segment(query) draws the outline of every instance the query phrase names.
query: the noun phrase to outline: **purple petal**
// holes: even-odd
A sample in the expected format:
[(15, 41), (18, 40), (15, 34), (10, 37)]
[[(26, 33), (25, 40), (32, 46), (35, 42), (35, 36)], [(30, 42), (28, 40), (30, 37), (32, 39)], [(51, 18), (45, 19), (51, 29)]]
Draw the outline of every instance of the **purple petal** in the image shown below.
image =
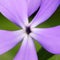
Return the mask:
[(48, 51), (54, 54), (60, 54), (60, 26), (56, 26), (58, 27), (48, 28), (39, 28), (33, 29), (34, 32), (30, 35), (36, 40)]
[(0, 30), (0, 54), (2, 54), (13, 48), (18, 42), (22, 40), (23, 36), (23, 35), (22, 31), (18, 30), (20, 31), (10, 31)]
[(16, 1), (18, 0), (14, 1), (16, 0), (12, 1), (16, 3), (13, 5), (17, 5), (15, 6), (17, 11), (17, 12), (23, 21), (23, 22), (26, 26), (28, 23), (28, 10), (27, 12), (28, 8), (26, 1), (27, 0), (20, 0)]
[(34, 27), (42, 23), (48, 19), (50, 16), (51, 18), (51, 16), (56, 10), (59, 5), (59, 0), (42, 0), (42, 1), (39, 12), (37, 14), (30, 24), (31, 24), (32, 27)]
[(29, 37), (25, 37), (22, 43), (21, 49), (20, 49), (18, 53), (14, 59), (15, 60), (38, 60), (36, 53), (34, 44), (31, 38)]
[(27, 9), (27, 5), (25, 0), (17, 0), (19, 1), (15, 0), (0, 0), (0, 3), (1, 13), (11, 21), (17, 24), (18, 25), (22, 25), (23, 27), (23, 25), (28, 23), (28, 20), (27, 17), (28, 19), (27, 12), (28, 14)]
[(33, 0), (27, 0), (28, 6), (28, 16), (30, 16), (39, 8), (41, 1), (42, 0), (37, 0), (39, 1), (35, 0), (31, 1)]

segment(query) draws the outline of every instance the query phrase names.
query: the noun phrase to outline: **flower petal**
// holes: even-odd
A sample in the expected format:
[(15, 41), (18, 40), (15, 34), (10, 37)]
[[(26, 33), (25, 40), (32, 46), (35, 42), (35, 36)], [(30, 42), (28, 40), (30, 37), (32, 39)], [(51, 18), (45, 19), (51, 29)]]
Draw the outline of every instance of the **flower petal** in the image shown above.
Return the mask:
[(21, 48), (18, 53), (14, 59), (15, 60), (38, 60), (37, 57), (34, 44), (31, 38), (26, 36), (23, 41)]
[(28, 16), (30, 16), (39, 8), (41, 1), (42, 0), (37, 0), (39, 1), (35, 0), (31, 1), (33, 0), (27, 0), (28, 6)]
[(22, 31), (18, 30), (20, 31), (10, 31), (0, 30), (0, 54), (2, 54), (13, 48), (18, 42), (22, 40), (23, 36), (24, 36)]
[(27, 5), (26, 0), (17, 0), (19, 1), (16, 0), (12, 1), (16, 3), (13, 5), (17, 5), (15, 6), (17, 10), (17, 13), (19, 13), (19, 15), (21, 18), (24, 24), (27, 25), (28, 23), (28, 10), (27, 12), (28, 8)]
[(30, 35), (36, 40), (48, 51), (54, 54), (60, 54), (60, 26), (56, 26), (58, 27), (48, 28), (39, 28), (33, 29), (34, 32)]
[(42, 0), (42, 2), (40, 8), (40, 9), (35, 17), (30, 24), (31, 24), (32, 27), (34, 27), (42, 23), (48, 19), (50, 16), (51, 18), (51, 16), (56, 10), (59, 5), (59, 0)]
[(17, 0), (19, 1), (15, 0), (0, 0), (0, 3), (1, 13), (10, 20), (18, 25), (22, 25), (23, 27), (23, 25), (28, 23), (28, 19), (26, 18), (28, 18), (27, 13), (27, 5), (25, 0)]

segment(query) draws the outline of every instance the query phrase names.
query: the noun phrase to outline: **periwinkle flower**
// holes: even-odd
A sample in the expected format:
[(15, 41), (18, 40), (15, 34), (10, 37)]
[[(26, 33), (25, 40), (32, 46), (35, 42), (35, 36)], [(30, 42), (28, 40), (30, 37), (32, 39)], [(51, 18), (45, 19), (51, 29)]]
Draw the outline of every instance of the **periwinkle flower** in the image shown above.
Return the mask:
[[(41, 44), (41, 46), (42, 46), (49, 52), (53, 53), (54, 54), (60, 54), (60, 26), (58, 26), (50, 28), (36, 28), (36, 26), (42, 23), (48, 19), (56, 10), (59, 5), (59, 0), (32, 0), (34, 1), (30, 0), (0, 0), (0, 10), (3, 15), (18, 26), (22, 28), (21, 30), (13, 31), (0, 30), (0, 55), (6, 52), (11, 49), (17, 44), (18, 44), (18, 42), (22, 41), (22, 43), (21, 47), (18, 52), (14, 59), (15, 60), (38, 60), (37, 53), (36, 55), (36, 50), (34, 44), (34, 40), (39, 41), (37, 42)], [(28, 21), (28, 17), (32, 15), (39, 7), (39, 10), (34, 18), (31, 22)]]

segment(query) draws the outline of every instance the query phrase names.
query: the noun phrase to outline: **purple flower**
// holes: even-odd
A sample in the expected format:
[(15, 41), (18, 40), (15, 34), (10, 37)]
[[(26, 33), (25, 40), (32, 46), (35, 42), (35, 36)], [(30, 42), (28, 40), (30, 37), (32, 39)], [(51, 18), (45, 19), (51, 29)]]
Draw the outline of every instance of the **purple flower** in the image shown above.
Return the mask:
[[(18, 42), (22, 41), (22, 43), (21, 47), (18, 52), (14, 59), (15, 60), (38, 60), (37, 53), (36, 55), (36, 50), (34, 44), (34, 40), (38, 41), (38, 43), (39, 43), (48, 51), (54, 54), (60, 54), (60, 26), (58, 26), (50, 28), (36, 28), (36, 26), (42, 23), (48, 19), (56, 10), (59, 5), (59, 0), (37, 0), (39, 1), (35, 0), (31, 1), (33, 0), (0, 0), (0, 10), (3, 15), (18, 26), (22, 28), (21, 30), (13, 31), (0, 30), (0, 54), (2, 54), (13, 48)], [(39, 6), (40, 8), (38, 12), (32, 21), (29, 23), (28, 18), (30, 16), (38, 9)]]

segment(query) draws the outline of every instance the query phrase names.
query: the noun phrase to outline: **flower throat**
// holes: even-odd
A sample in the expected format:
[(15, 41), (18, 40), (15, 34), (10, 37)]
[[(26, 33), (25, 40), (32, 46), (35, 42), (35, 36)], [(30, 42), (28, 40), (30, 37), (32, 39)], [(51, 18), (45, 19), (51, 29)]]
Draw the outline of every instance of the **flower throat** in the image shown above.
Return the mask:
[(30, 27), (26, 27), (26, 32), (28, 35), (32, 32), (31, 31)]

